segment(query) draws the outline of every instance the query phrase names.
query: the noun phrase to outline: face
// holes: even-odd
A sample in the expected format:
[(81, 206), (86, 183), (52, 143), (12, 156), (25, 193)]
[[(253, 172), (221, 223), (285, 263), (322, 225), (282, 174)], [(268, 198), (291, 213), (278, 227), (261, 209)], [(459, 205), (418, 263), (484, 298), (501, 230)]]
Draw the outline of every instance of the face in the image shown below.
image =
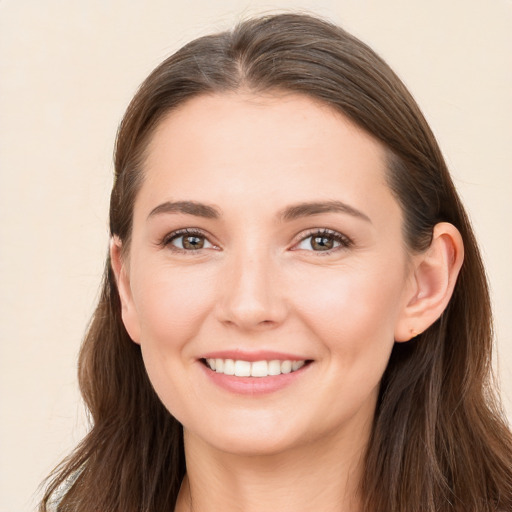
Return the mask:
[(373, 417), (379, 384), (394, 342), (394, 334), (410, 294), (410, 271), (402, 234), (402, 212), (386, 183), (385, 153), (380, 144), (332, 109), (301, 95), (256, 97), (244, 93), (197, 97), (170, 114), (161, 123), (150, 143), (142, 186), (135, 202), (132, 237), (119, 278), (124, 322), (133, 340), (140, 344), (148, 375), (162, 402), (191, 435), (216, 448), (230, 452), (273, 453), (330, 438), (356, 439), (367, 431)]

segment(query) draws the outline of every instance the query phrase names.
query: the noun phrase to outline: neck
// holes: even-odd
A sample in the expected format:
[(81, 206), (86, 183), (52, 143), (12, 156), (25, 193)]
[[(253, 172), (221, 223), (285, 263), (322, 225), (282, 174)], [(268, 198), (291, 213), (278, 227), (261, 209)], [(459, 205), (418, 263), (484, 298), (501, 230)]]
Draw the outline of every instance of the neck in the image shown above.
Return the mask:
[(221, 510), (225, 512), (261, 512), (271, 510), (283, 512), (318, 512), (357, 512), (361, 510), (359, 488), (365, 449), (369, 435), (369, 428), (354, 444), (354, 439), (334, 438), (328, 435), (320, 441), (281, 453), (268, 455), (243, 455), (228, 453), (215, 449), (193, 434), (185, 431), (185, 448), (187, 471), (177, 503), (176, 512), (211, 512)]

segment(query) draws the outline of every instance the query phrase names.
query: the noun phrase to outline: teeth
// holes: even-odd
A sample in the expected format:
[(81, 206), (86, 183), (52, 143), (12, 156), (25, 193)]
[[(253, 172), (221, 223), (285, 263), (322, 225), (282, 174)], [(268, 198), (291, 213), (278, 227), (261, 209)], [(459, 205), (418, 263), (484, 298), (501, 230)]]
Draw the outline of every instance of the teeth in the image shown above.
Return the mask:
[(304, 361), (293, 361), (291, 370), (292, 372), (297, 370), (301, 368), (304, 364)]
[(292, 369), (292, 361), (286, 360), (281, 363), (281, 373), (286, 374), (290, 373)]
[(235, 368), (235, 375), (238, 377), (249, 377), (251, 374), (251, 363), (247, 361), (240, 360), (236, 360), (234, 364)]
[(256, 361), (258, 362), (253, 362), (251, 365), (251, 376), (254, 377), (263, 377), (268, 376), (268, 365), (267, 361)]
[(227, 375), (235, 375), (235, 365), (234, 360), (230, 359), (226, 359), (224, 362), (224, 369), (223, 373)]
[(281, 361), (277, 360), (273, 360), (269, 362), (268, 367), (268, 371), (269, 375), (279, 375), (281, 372)]
[(228, 375), (234, 375), (238, 377), (264, 377), (290, 373), (296, 371), (305, 365), (305, 360), (298, 360), (294, 361), (290, 360), (274, 360), (266, 361), (264, 360), (252, 362), (242, 360), (224, 359), (209, 359), (206, 360), (207, 364), (211, 370)]

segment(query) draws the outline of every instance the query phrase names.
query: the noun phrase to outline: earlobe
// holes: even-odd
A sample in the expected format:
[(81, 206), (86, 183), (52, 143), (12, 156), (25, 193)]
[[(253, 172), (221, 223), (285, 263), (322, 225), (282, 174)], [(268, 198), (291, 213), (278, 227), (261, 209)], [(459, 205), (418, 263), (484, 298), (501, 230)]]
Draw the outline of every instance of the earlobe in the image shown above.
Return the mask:
[(432, 241), (429, 248), (424, 252), (413, 257), (413, 264), (412, 277), (413, 283), (398, 322), (395, 329), (395, 340), (399, 342), (408, 341), (424, 331), (440, 317), (451, 299), (457, 278), (463, 262), (464, 250), (462, 238), (458, 230), (452, 224), (444, 222), (438, 224), (434, 227)]
[(110, 261), (115, 277), (121, 304), (121, 313), (123, 322), (128, 333), (132, 340), (136, 343), (140, 343), (140, 331), (137, 313), (133, 302), (127, 266), (124, 257), (123, 259), (122, 242), (117, 236), (112, 236), (110, 243)]

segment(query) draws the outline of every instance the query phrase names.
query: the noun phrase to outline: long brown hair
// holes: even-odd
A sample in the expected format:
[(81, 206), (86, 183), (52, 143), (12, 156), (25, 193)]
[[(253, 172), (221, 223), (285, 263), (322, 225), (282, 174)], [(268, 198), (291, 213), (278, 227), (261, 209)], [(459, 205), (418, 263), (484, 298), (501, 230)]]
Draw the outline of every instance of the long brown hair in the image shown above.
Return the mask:
[[(383, 378), (361, 485), (365, 512), (434, 512), (512, 510), (512, 438), (497, 401), (491, 377), (492, 328), (490, 303), (485, 274), (474, 235), (435, 139), (413, 98), (387, 64), (362, 42), (331, 23), (307, 15), (285, 14), (254, 18), (240, 24), (232, 31), (196, 39), (167, 59), (147, 77), (130, 104), (119, 129), (115, 154), (115, 181), (111, 197), (110, 232), (122, 239), (124, 248), (129, 246), (134, 200), (143, 178), (144, 152), (158, 122), (175, 107), (198, 95), (245, 89), (258, 93), (284, 90), (308, 95), (339, 111), (382, 142), (388, 153), (388, 183), (404, 211), (404, 238), (411, 250), (422, 251), (429, 246), (434, 225), (442, 220), (454, 224), (462, 234), (466, 257), (452, 299), (440, 319), (412, 342), (396, 344)], [(139, 347), (130, 340), (121, 319), (119, 298), (112, 269), (107, 259), (101, 297), (81, 349), (78, 382), (94, 423), (90, 432), (70, 457), (59, 466), (39, 508), (47, 512), (50, 502), (58, 497), (57, 511), (154, 512), (173, 509), (185, 470), (182, 428), (157, 398), (145, 371)]]

